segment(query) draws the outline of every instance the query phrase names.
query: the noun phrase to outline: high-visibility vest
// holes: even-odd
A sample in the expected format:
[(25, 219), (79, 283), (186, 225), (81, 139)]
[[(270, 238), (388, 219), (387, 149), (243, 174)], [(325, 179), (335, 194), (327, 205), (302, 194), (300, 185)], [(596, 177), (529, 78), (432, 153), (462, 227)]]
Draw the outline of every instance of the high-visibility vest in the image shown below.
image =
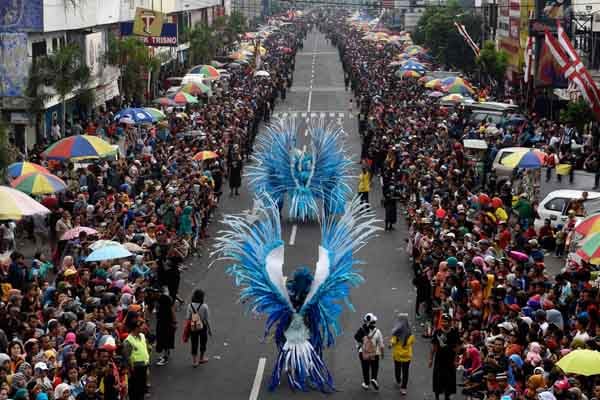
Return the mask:
[(140, 332), (139, 337), (129, 334), (125, 340), (132, 348), (132, 351), (130, 357), (130, 362), (132, 365), (139, 364), (149, 365), (150, 357), (145, 337), (142, 332), (141, 334)]

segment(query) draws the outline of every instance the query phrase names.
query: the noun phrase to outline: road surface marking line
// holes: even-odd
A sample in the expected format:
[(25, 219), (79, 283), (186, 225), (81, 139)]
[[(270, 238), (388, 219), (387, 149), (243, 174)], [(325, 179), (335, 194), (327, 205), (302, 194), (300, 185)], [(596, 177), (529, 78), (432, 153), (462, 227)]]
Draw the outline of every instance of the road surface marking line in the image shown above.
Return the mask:
[(335, 113), (329, 113), (329, 117), (332, 118), (334, 118), (335, 117)]
[(310, 112), (311, 108), (312, 98), (312, 91), (313, 90), (309, 91), (308, 100), (307, 108), (307, 112)]
[(291, 234), (290, 236), (289, 245), (294, 245), (295, 243), (297, 231), (297, 226), (295, 223), (292, 228)]
[(259, 393), (263, 377), (265, 367), (266, 363), (266, 357), (261, 357), (258, 362), (258, 365), (256, 373), (251, 392), (250, 393), (249, 400), (257, 400)]

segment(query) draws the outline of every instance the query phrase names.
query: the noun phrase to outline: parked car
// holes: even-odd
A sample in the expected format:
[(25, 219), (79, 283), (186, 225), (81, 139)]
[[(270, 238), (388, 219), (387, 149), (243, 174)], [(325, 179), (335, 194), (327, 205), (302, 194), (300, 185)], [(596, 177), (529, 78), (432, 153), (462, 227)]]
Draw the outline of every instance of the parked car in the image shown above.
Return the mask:
[[(568, 221), (568, 212), (572, 207), (573, 203), (578, 200), (582, 199), (584, 191), (580, 190), (557, 190), (551, 192), (540, 202), (537, 210), (539, 216), (534, 223), (535, 228), (538, 229), (543, 226), (545, 219), (550, 219), (552, 226), (563, 225)], [(588, 195), (587, 200), (583, 202), (583, 211), (576, 215), (578, 223), (587, 216), (595, 213), (600, 212), (600, 192), (587, 191)]]
[(493, 162), (492, 168), (496, 175), (498, 181), (502, 181), (510, 178), (513, 172), (514, 168), (503, 165), (501, 162), (504, 158), (514, 153), (519, 152), (526, 152), (530, 150), (530, 148), (524, 147), (508, 147), (499, 149)]

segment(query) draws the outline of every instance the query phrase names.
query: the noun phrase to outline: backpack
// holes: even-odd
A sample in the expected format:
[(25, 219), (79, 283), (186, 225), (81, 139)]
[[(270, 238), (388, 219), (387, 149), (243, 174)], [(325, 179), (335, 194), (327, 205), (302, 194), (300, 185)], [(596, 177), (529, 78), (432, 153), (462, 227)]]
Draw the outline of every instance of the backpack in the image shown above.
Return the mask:
[(191, 305), (190, 305), (192, 312), (190, 322), (190, 331), (194, 332), (198, 332), (204, 328), (204, 324), (197, 310)]
[(377, 356), (377, 348), (374, 337), (377, 331), (378, 330), (374, 330), (371, 334), (364, 336), (362, 340), (362, 358), (365, 360), (374, 360)]

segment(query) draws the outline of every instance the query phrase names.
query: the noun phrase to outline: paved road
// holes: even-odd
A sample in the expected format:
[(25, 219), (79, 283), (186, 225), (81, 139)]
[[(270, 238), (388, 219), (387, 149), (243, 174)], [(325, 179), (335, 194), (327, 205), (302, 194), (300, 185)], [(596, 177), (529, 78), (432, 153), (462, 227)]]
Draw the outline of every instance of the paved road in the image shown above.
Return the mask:
[[(254, 385), (260, 399), (287, 399), (290, 393), (286, 383), (271, 394), (267, 389), (275, 355), (275, 345), (269, 340), (263, 342), (264, 318), (246, 311), (243, 306), (237, 303), (238, 291), (224, 271), (224, 263), (216, 263), (209, 268), (211, 260), (207, 256), (192, 262), (189, 270), (184, 273), (181, 290), (186, 299), (196, 286), (205, 289), (212, 314), (213, 336), (209, 343), (210, 362), (196, 369), (192, 369), (188, 346), (177, 340), (177, 346), (169, 366), (152, 368), (152, 399), (249, 399)], [(357, 312), (343, 312), (341, 321), (344, 332), (334, 347), (326, 352), (325, 358), (334, 377), (339, 392), (331, 396), (337, 399), (361, 399), (374, 397), (375, 393), (364, 393), (360, 386), (360, 368), (353, 341), (353, 335), (366, 311), (379, 315), (381, 330), (388, 338), (396, 312), (409, 312), (412, 320), (415, 296), (406, 255), (400, 248), (404, 248), (406, 228), (401, 224), (395, 232), (383, 232), (359, 254), (366, 262), (362, 269), (367, 282), (353, 291), (351, 296)], [(293, 86), (285, 102), (279, 104), (274, 112), (294, 114), (300, 119), (319, 116), (323, 113), (329, 119), (341, 122), (348, 133), (348, 145), (357, 158), (360, 149), (356, 120), (348, 114), (349, 93), (344, 91), (342, 68), (335, 48), (326, 42), (323, 35), (313, 32), (306, 38), (303, 51), (298, 53)], [(317, 224), (297, 225), (295, 238), (291, 238), (294, 225), (287, 222), (283, 226), (286, 245), (285, 273), (289, 274), (299, 265), (314, 266), (317, 259), (317, 247), (320, 235)], [(426, 366), (428, 346), (416, 326), (417, 341), (409, 388), (409, 399), (430, 398), (430, 372)], [(394, 385), (392, 362), (388, 354), (382, 363), (380, 374), (381, 399), (400, 395)], [(251, 196), (244, 188), (238, 198), (224, 197), (218, 213), (235, 213), (249, 209), (252, 203)], [(380, 191), (377, 185), (371, 197), (379, 218), (383, 218), (383, 210), (379, 205)], [(257, 371), (261, 357), (267, 359), (263, 378)], [(321, 393), (297, 394), (303, 398), (325, 398)], [(213, 236), (218, 235), (219, 223), (212, 223), (211, 230)], [(306, 139), (302, 138), (300, 145), (306, 144)], [(179, 318), (184, 319), (181, 311)]]

